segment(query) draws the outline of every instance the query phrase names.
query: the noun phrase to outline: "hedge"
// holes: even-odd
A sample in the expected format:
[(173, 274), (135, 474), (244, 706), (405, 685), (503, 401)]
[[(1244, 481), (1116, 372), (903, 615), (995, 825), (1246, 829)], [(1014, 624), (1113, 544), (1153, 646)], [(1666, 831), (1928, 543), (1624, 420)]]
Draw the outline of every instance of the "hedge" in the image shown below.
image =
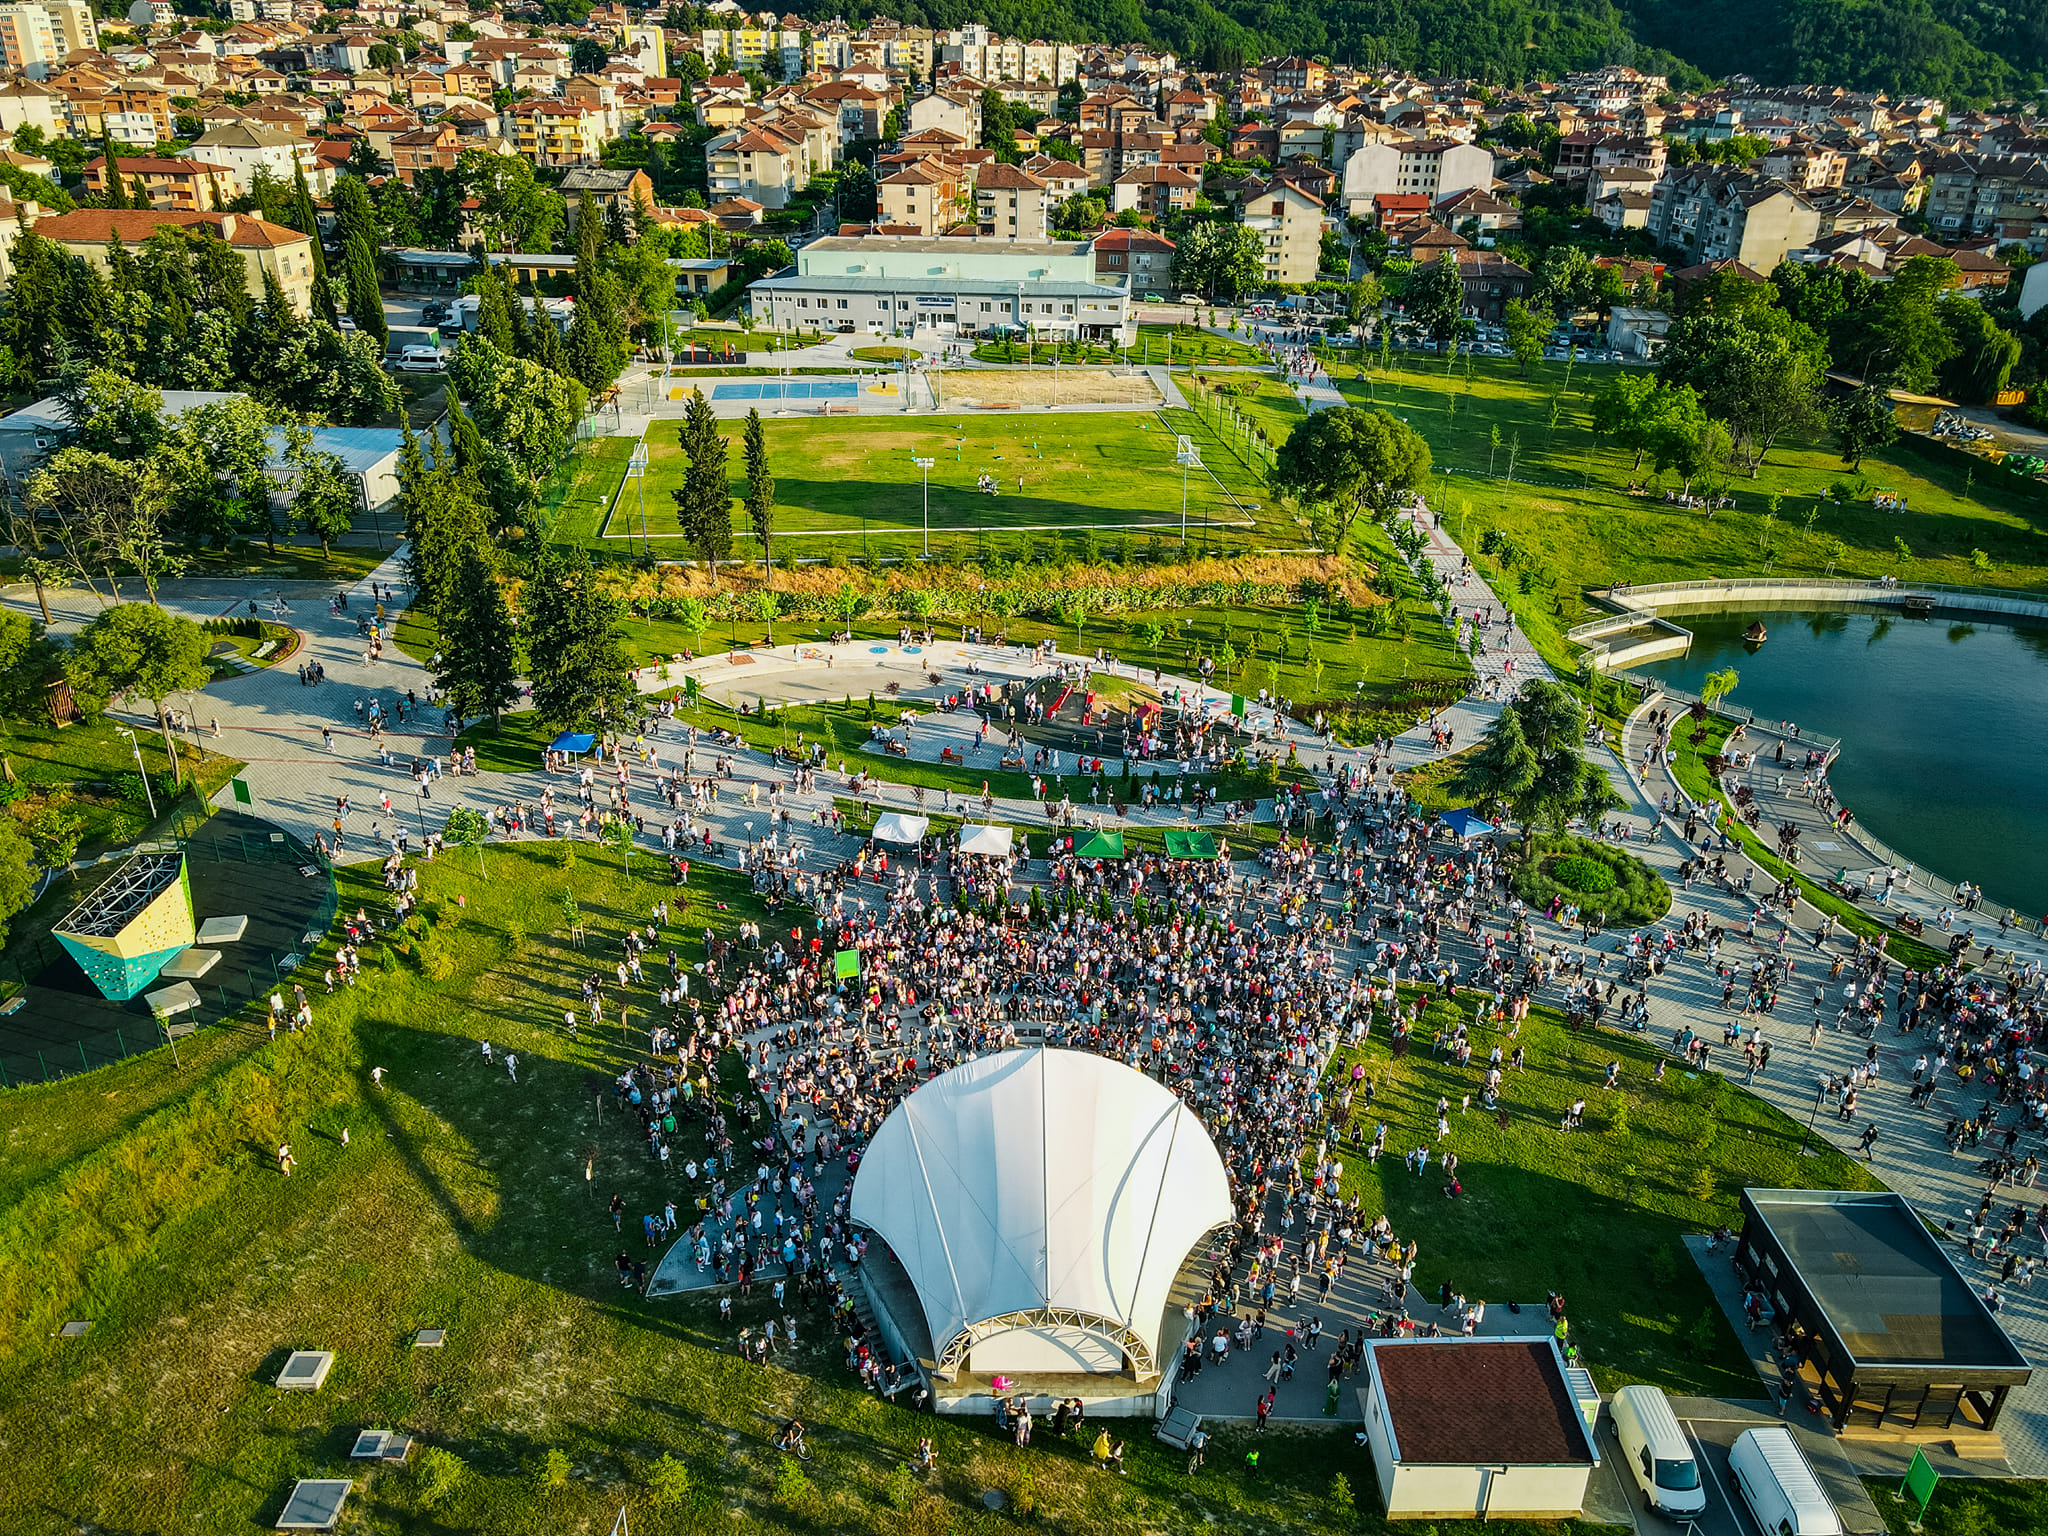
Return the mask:
[[(1533, 908), (1548, 909), (1553, 899), (1577, 906), (1603, 926), (1631, 926), (1656, 922), (1670, 910), (1671, 889), (1646, 863), (1614, 846), (1567, 834), (1533, 838), (1511, 881), (1516, 895)], [(1599, 882), (1587, 865), (1612, 879), (1611, 889), (1589, 889)]]

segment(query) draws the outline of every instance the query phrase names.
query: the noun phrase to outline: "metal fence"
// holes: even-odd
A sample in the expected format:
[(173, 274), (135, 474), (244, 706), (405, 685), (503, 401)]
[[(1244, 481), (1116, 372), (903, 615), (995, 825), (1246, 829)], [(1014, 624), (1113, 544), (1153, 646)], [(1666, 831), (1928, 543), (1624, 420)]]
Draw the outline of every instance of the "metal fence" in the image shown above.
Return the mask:
[[(1877, 865), (1911, 872), (1911, 887), (1946, 905), (1961, 905), (1956, 884), (1921, 869), (1913, 859), (1896, 851), (1854, 820), (1837, 830)], [(1840, 739), (1801, 728), (1796, 736), (1769, 721), (1758, 722), (1752, 710), (1719, 702), (1709, 707), (1710, 713), (1735, 722), (1780, 734), (1790, 741), (1820, 749), (1831, 758), (1842, 749)], [(2008, 929), (2037, 938), (2048, 932), (2042, 921), (2000, 904), (1986, 901), (1971, 910), (1969, 915), (1982, 914), (1992, 922), (2003, 920)], [(1699, 696), (1648, 678), (1634, 678), (1643, 699), (1655, 694), (1687, 706), (1699, 702)], [(1965, 922), (1967, 928), (1979, 925)]]
[[(97, 1069), (173, 1043), (201, 1025), (224, 1021), (254, 1004), (258, 1016), (268, 1012), (268, 996), (290, 982), (315, 945), (330, 929), (338, 912), (338, 890), (331, 866), (281, 833), (255, 834), (222, 829), (199, 809), (188, 805), (164, 820), (155, 839), (76, 864), (85, 870), (142, 852), (184, 852), (191, 863), (284, 863), (318, 871), (320, 886), (315, 906), (292, 947), (243, 953), (232, 970), (222, 964), (195, 986), (202, 1004), (167, 1024), (124, 1006), (91, 996), (79, 998), (72, 1038), (37, 1038), (0, 1017), (0, 1088), (49, 1081)], [(0, 961), (0, 988), (13, 998), (68, 956), (57, 940), (45, 933), (22, 937)]]

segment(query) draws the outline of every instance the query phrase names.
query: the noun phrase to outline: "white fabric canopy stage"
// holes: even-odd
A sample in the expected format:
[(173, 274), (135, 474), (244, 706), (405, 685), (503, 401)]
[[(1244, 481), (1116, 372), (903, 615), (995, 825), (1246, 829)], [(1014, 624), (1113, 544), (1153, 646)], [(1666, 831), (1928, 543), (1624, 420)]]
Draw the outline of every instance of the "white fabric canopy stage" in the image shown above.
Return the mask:
[(1162, 1314), (1183, 1263), (1203, 1238), (1234, 1219), (1225, 1168), (1202, 1123), (1169, 1089), (1122, 1063), (1089, 1052), (1042, 1049), (991, 1054), (952, 1069), (918, 1088), (888, 1116), (861, 1162), (852, 1193), (851, 1218), (885, 1240), (909, 1276), (927, 1319), (940, 1371), (1059, 1371), (1156, 1373)]

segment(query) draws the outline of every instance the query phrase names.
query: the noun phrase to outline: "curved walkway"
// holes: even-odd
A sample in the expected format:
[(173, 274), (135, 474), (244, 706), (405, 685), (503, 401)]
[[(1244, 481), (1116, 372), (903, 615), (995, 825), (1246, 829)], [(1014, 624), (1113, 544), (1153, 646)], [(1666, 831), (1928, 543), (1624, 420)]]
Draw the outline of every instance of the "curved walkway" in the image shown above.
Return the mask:
[[(330, 679), (319, 688), (302, 688), (288, 666), (211, 685), (195, 702), (201, 726), (218, 717), (221, 732), (209, 742), (246, 760), (257, 811), (307, 839), (331, 823), (335, 795), (353, 796), (346, 858), (370, 857), (369, 828), (388, 833), (397, 815), (437, 826), (453, 803), (485, 808), (537, 792), (542, 775), (488, 775), (434, 783), (431, 801), (416, 805), (404, 766), (385, 768), (355, 720), (354, 702), (376, 693), (388, 706), (409, 688), (424, 697), (426, 678), (420, 665), (396, 653), (372, 667), (350, 620), (330, 616), (319, 590), (292, 589), (292, 621), (308, 638), (301, 657), (322, 660)], [(1879, 1031), (1880, 1077), (1853, 1123), (1824, 1116), (1814, 1130), (1850, 1152), (1865, 1122), (1880, 1128), (1875, 1170), (1937, 1223), (1972, 1210), (1983, 1185), (1972, 1158), (1950, 1156), (1940, 1134), (1949, 1115), (1977, 1113), (1980, 1104), (1956, 1095), (1952, 1078), (1924, 1109), (1908, 1109), (1903, 1089), (1923, 1042)], [(1865, 1059), (1861, 1038), (1826, 1030), (1809, 1047), (1805, 1018), (1782, 1015), (1764, 1021), (1776, 1068), (1748, 1086), (1802, 1122), (1814, 1106), (1819, 1075), (1845, 1072)], [(1690, 961), (1674, 966), (1654, 987), (1651, 1029), (1667, 1039), (1687, 1025), (1711, 1037), (1724, 1021), (1717, 982), (1703, 964)], [(1661, 840), (1631, 845), (1667, 878), (1690, 852), (1659, 814), (1655, 798), (1669, 787), (1654, 782), (1647, 792), (1618, 757), (1602, 748), (1598, 754), (1628, 804), (1622, 820), (1636, 835), (1662, 824)], [(2048, 1372), (2010, 1398), (2000, 1427), (2013, 1471), (2048, 1476)], [(1455, 582), (1463, 553), (1426, 514), (1427, 557), (1450, 582), (1459, 610), (1506, 609), (1477, 575)], [(1480, 683), (1497, 687), (1549, 674), (1517, 631), (1476, 660)], [(2003, 1321), (2023, 1349), (2048, 1356), (2048, 1288), (2010, 1295)], [(1733, 931), (1748, 919), (1748, 904), (1725, 892), (1676, 889), (1672, 922), (1697, 909)], [(170, 583), (165, 604), (200, 617), (240, 608), (221, 583)], [(1437, 719), (1460, 746), (1474, 741), (1498, 711), (1498, 703), (1474, 695)], [(394, 751), (430, 756), (448, 750), (429, 710), (418, 725), (387, 734)], [(744, 796), (727, 796), (709, 817), (729, 846), (745, 840)], [(1433, 755), (1428, 731), (1418, 728), (1395, 742), (1394, 768), (1412, 767)], [(907, 787), (883, 782), (865, 798), (883, 808), (911, 810), (917, 804)], [(750, 752), (740, 754), (743, 775), (758, 782), (787, 784), (787, 773)], [(1044, 813), (1029, 800), (1001, 800), (996, 819), (1037, 825)], [(1829, 954), (1815, 954), (1802, 935), (1791, 947), (1802, 978), (1824, 970)], [(356, 588), (352, 606), (368, 609), (371, 582), (399, 581), (395, 559)], [(843, 790), (837, 773), (825, 776), (816, 800), (791, 799), (799, 813)], [(89, 617), (95, 606), (69, 595), (61, 629)], [(1127, 818), (1135, 825), (1175, 825), (1178, 815), (1158, 811)], [(1294, 725), (1291, 739), (1320, 760), (1326, 748)], [(1980, 1287), (1993, 1277), (1958, 1252), (1965, 1275)], [(2038, 1191), (2005, 1190), (1998, 1200), (2038, 1204)], [(796, 837), (813, 842), (825, 835), (800, 819), (793, 823)], [(2039, 943), (2020, 944), (2021, 960), (2043, 957)], [(13, 591), (7, 599), (26, 609), (33, 600)], [(322, 728), (334, 731), (334, 751), (325, 750)], [(380, 796), (393, 795), (393, 813), (383, 813)]]

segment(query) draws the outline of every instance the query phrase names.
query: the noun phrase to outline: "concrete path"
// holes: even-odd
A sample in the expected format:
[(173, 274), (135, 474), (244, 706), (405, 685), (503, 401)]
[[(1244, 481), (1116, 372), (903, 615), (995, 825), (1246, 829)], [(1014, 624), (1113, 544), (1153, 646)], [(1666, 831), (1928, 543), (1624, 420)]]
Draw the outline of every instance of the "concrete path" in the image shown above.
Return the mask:
[[(1849, 946), (1838, 941), (1818, 952), (1809, 941), (1819, 916), (1802, 903), (1794, 919), (1803, 932), (1787, 945), (1797, 969), (1777, 1015), (1759, 1020), (1773, 1050), (1771, 1070), (1746, 1086), (1803, 1124), (1813, 1118), (1815, 1134), (1852, 1156), (1866, 1124), (1880, 1130), (1871, 1170), (1938, 1226), (1952, 1220), (1963, 1227), (1987, 1184), (1976, 1165), (1991, 1149), (1952, 1156), (1942, 1133), (1951, 1116), (1978, 1114), (1986, 1096), (1961, 1092), (1953, 1076), (1923, 1109), (1906, 1106), (1913, 1066), (1933, 1032), (1901, 1037), (1889, 1022), (1877, 1030), (1880, 1080), (1862, 1095), (1856, 1119), (1838, 1119), (1832, 1106), (1817, 1115), (1816, 1087), (1822, 1076), (1843, 1074), (1864, 1062), (1868, 1042), (1849, 1031), (1824, 1030), (1809, 1046), (1811, 1011), (1796, 1002)], [(1674, 905), (1665, 925), (1675, 927), (1696, 910), (1734, 932), (1747, 923), (1753, 903), (1717, 888), (1681, 886), (1676, 866), (1695, 852), (1680, 839), (1681, 823), (1661, 814), (1657, 799), (1677, 789), (1661, 772), (1647, 787), (1604, 745), (1595, 755), (1631, 804), (1623, 819), (1635, 835), (1657, 828), (1655, 841), (1631, 841), (1628, 847), (1674, 885)], [(1668, 1042), (1684, 1027), (1716, 1040), (1729, 1017), (1721, 1008), (1719, 983), (1701, 958), (1684, 958), (1652, 986), (1651, 1039)], [(2009, 1397), (1999, 1426), (2011, 1471), (2022, 1476), (2048, 1476), (2048, 1370)], [(2031, 1291), (2007, 1290), (2001, 1321), (2025, 1353), (2048, 1360), (2048, 1284)], [(1477, 738), (1499, 706), (1473, 699), (1448, 712), (1461, 745)], [(1440, 528), (1430, 527), (1429, 557), (1446, 576), (1457, 566), (1456, 546)], [(1979, 1291), (1996, 1280), (1995, 1268), (1970, 1259), (1959, 1244), (1951, 1252), (1966, 1279)], [(1454, 590), (1462, 609), (1499, 602), (1475, 576)], [(1996, 1209), (2001, 1215), (2017, 1201), (2032, 1209), (2041, 1204), (2041, 1190), (1999, 1189)], [(1511, 650), (1517, 679), (1549, 673), (1525, 651), (1518, 632)], [(1767, 818), (1798, 810), (1797, 795), (1779, 795), (1771, 767)], [(1927, 935), (1938, 947), (1942, 939), (1925, 896), (1914, 891), (1901, 899), (1929, 919)], [(1851, 1455), (1878, 1467), (1897, 1461), (1883, 1450), (1850, 1444)], [(1639, 759), (1644, 706), (1624, 742), (1632, 761)], [(2039, 942), (2016, 942), (2020, 961), (2048, 958)], [(1736, 1074), (1742, 1066), (1734, 1052), (1719, 1052), (1715, 1070)], [(1538, 921), (1539, 938), (1576, 947), (1571, 937)], [(1808, 831), (1809, 868), (1828, 854)], [(1482, 677), (1491, 677), (1506, 659), (1490, 654), (1482, 660)], [(1739, 936), (1727, 953), (1734, 964), (1747, 963)], [(1840, 988), (1827, 989), (1829, 1023), (1840, 1003)], [(1955, 1471), (1983, 1475), (2000, 1469), (1955, 1463)], [(2020, 1251), (2041, 1258), (2043, 1246), (2029, 1236)], [(2016, 1149), (2048, 1155), (2032, 1136)], [(1415, 751), (1413, 731), (1397, 745)]]
[[(544, 775), (493, 775), (434, 781), (430, 800), (418, 800), (405, 769), (410, 756), (447, 752), (436, 710), (386, 735), (399, 766), (385, 768), (355, 717), (354, 703), (375, 694), (388, 706), (409, 689), (425, 700), (426, 671), (394, 650), (372, 667), (351, 618), (330, 615), (321, 589), (284, 588), (307, 644), (297, 660), (319, 659), (329, 671), (324, 686), (301, 688), (291, 665), (215, 683), (194, 699), (194, 713), (212, 744), (247, 761), (257, 811), (304, 838), (330, 827), (336, 795), (351, 795), (344, 858), (357, 859), (382, 853), (370, 830), (387, 835), (401, 814), (413, 826), (439, 826), (452, 804), (490, 805), (537, 796)], [(1879, 1031), (1880, 1081), (1864, 1095), (1857, 1122), (1818, 1116), (1815, 1133), (1848, 1150), (1866, 1122), (1880, 1128), (1875, 1170), (1937, 1223), (1967, 1215), (1983, 1186), (1973, 1156), (1950, 1157), (1939, 1133), (1951, 1114), (1976, 1112), (1980, 1101), (1957, 1093), (1952, 1080), (1924, 1110), (1908, 1110), (1903, 1089), (1922, 1042), (1897, 1036)], [(1444, 713), (1435, 724), (1452, 732), (1454, 748), (1474, 742), (1501, 707), (1486, 696), (1547, 672), (1520, 635), (1502, 630), (1503, 605), (1477, 576), (1455, 581), (1462, 554), (1431, 517), (1423, 516), (1430, 561), (1447, 577), (1462, 617), (1490, 608), (1495, 618), (1477, 666), (1482, 691)], [(1859, 1037), (1827, 1030), (1809, 1047), (1805, 1017), (1781, 1014), (1762, 1023), (1774, 1047), (1773, 1070), (1749, 1086), (1803, 1123), (1815, 1105), (1815, 1080), (1862, 1063), (1866, 1046)], [(1710, 1037), (1723, 1021), (1718, 985), (1703, 963), (1682, 959), (1652, 988), (1652, 1038), (1668, 1039), (1687, 1024)], [(2048, 1372), (2010, 1399), (2000, 1426), (2014, 1472), (2048, 1476)], [(2024, 1350), (2048, 1356), (2048, 1288), (2009, 1294), (2003, 1321)], [(247, 586), (199, 582), (166, 584), (165, 602), (199, 617), (234, 609)], [(1630, 804), (1620, 820), (1639, 838), (1658, 822), (1657, 784), (1646, 792), (1617, 756), (1598, 752)], [(1677, 890), (1671, 923), (1698, 909), (1732, 930), (1748, 920), (1749, 903), (1722, 891)], [(846, 789), (834, 772), (813, 799), (793, 799), (795, 836), (822, 849), (829, 835), (809, 825), (810, 811)], [(710, 815), (716, 834), (730, 845), (745, 840), (746, 797), (728, 794)], [(1658, 840), (1629, 846), (1670, 878), (1687, 853), (1668, 826)], [(1436, 749), (1420, 727), (1395, 743), (1396, 768), (1427, 761)], [(995, 818), (1027, 825), (1043, 824), (1043, 813), (1029, 800), (1001, 800)], [(758, 752), (738, 753), (742, 779), (787, 782)], [(400, 581), (395, 556), (351, 595), (352, 612), (368, 611), (370, 584)], [(866, 797), (883, 809), (916, 809), (909, 789), (885, 783)], [(59, 629), (84, 621), (97, 605), (66, 593)], [(1802, 980), (1826, 965), (1800, 939), (1792, 944)], [(1994, 1277), (1958, 1252), (1963, 1273), (1980, 1288)], [(2038, 1202), (2038, 1192), (2004, 1190), (1998, 1204)], [(34, 600), (17, 589), (6, 598), (27, 611)], [(1154, 812), (1152, 824), (1172, 824), (1179, 818)], [(393, 796), (393, 812), (383, 812), (380, 795)], [(678, 756), (672, 739), (656, 749)]]

